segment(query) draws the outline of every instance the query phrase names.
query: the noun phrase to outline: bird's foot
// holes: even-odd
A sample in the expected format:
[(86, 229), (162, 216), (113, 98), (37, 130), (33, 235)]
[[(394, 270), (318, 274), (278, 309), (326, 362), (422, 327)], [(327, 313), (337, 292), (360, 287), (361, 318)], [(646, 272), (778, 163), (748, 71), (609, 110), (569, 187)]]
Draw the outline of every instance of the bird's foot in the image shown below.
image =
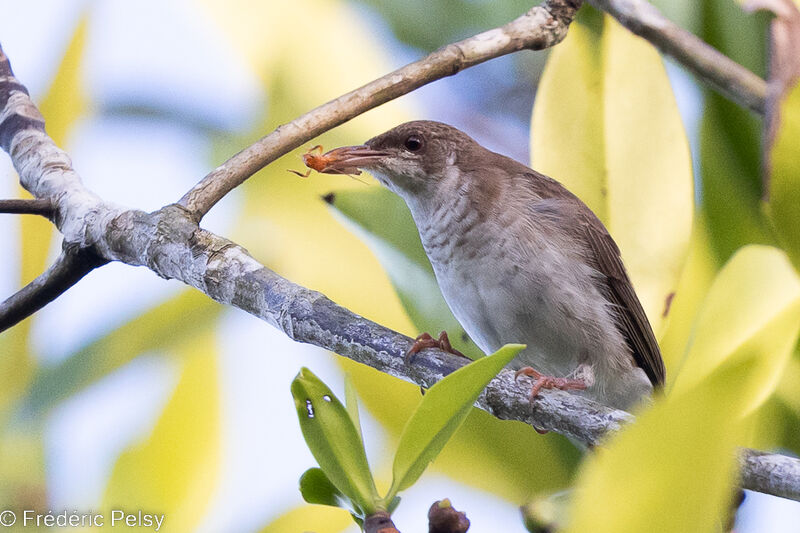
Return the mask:
[(462, 357), (466, 357), (463, 353), (453, 348), (445, 331), (442, 331), (437, 339), (434, 339), (429, 333), (422, 333), (415, 339), (414, 343), (405, 355), (405, 360), (406, 364), (410, 364), (415, 354), (424, 349), (433, 347), (438, 348), (448, 353)]
[[(533, 383), (529, 397), (532, 406), (532, 404), (541, 389), (576, 390), (583, 390), (587, 388), (587, 384), (583, 379), (560, 378), (559, 377), (547, 376), (530, 367), (524, 367), (515, 372), (515, 380), (524, 375), (533, 378)], [(539, 434), (545, 434), (549, 431), (533, 427)]]

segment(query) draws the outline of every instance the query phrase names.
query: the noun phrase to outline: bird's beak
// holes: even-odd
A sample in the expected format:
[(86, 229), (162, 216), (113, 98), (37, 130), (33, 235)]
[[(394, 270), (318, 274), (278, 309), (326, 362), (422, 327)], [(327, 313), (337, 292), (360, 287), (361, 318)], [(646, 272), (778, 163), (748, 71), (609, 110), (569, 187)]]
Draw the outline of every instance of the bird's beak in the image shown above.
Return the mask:
[(361, 145), (357, 146), (347, 146), (334, 149), (320, 156), (325, 163), (324, 168), (320, 171), (324, 173), (332, 173), (359, 174), (358, 169), (363, 168), (368, 169), (390, 153), (373, 149), (366, 145)]

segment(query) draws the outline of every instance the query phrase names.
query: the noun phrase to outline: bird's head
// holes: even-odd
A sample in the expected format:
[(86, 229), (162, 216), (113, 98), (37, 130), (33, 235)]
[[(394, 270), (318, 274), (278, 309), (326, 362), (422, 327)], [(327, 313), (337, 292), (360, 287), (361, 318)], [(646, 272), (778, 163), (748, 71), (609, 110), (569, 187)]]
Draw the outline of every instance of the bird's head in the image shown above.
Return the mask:
[(361, 169), (369, 172), (388, 188), (405, 197), (433, 191), (438, 183), (456, 169), (458, 164), (465, 163), (465, 155), (479, 147), (475, 141), (457, 129), (442, 123), (431, 121), (412, 121), (400, 125), (369, 140), (363, 145), (337, 148), (324, 155), (329, 164), (323, 172), (344, 172), (355, 169)]

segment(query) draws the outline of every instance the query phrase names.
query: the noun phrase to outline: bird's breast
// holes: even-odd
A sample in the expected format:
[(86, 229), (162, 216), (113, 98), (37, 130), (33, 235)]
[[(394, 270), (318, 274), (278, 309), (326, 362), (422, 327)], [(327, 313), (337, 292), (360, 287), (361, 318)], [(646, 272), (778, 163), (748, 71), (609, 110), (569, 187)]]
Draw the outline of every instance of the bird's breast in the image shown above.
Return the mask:
[(531, 227), (519, 221), (487, 220), (468, 215), (461, 217), (451, 214), (442, 214), (436, 219), (438, 227), (419, 226), (422, 241), (432, 265), (444, 297), (455, 316), (478, 346), (486, 353), (491, 353), (507, 343), (520, 342), (528, 345), (519, 362), (556, 375), (564, 375), (574, 369), (582, 355), (595, 351), (606, 333), (616, 334), (608, 317), (607, 302), (596, 286), (596, 271), (569, 254), (570, 246), (558, 240), (561, 236), (556, 233), (530, 231)]

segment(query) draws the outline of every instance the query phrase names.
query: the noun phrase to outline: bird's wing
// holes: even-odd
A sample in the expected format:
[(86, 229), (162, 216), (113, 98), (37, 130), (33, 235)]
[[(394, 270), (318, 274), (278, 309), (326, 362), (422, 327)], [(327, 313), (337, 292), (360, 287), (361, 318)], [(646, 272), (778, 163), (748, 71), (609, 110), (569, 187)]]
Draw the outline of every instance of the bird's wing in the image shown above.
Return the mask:
[(625, 270), (618, 247), (604, 226), (591, 212), (584, 214), (582, 224), (584, 238), (593, 253), (597, 269), (606, 277), (607, 295), (616, 308), (618, 323), (632, 349), (635, 361), (645, 372), (654, 386), (664, 386), (666, 373), (659, 347), (649, 322)]
[(646, 315), (635, 293), (622, 261), (619, 248), (603, 224), (582, 201), (555, 180), (537, 172), (527, 171), (527, 176), (535, 188), (537, 196), (542, 199), (549, 198), (570, 204), (564, 206), (571, 219), (568, 224), (562, 224), (562, 228), (587, 247), (590, 263), (604, 276), (606, 285), (606, 294), (616, 311), (617, 324), (632, 350), (636, 364), (643, 369), (654, 386), (664, 386), (666, 373), (658, 344)]

